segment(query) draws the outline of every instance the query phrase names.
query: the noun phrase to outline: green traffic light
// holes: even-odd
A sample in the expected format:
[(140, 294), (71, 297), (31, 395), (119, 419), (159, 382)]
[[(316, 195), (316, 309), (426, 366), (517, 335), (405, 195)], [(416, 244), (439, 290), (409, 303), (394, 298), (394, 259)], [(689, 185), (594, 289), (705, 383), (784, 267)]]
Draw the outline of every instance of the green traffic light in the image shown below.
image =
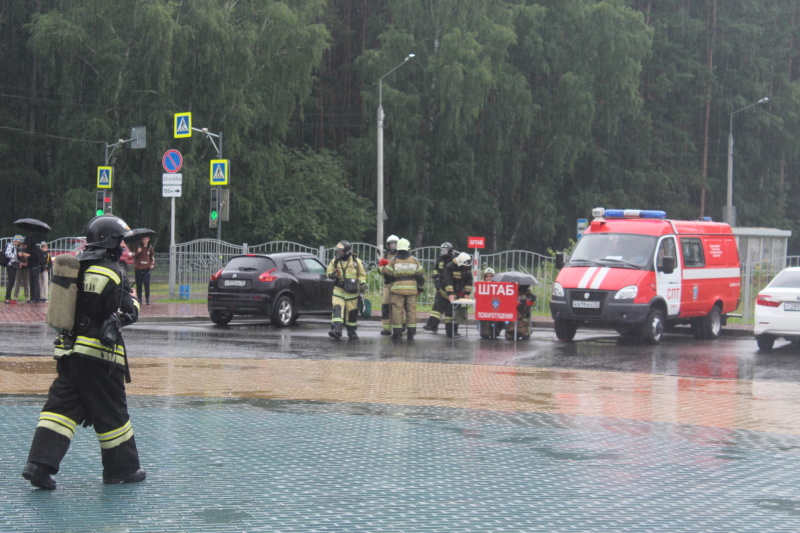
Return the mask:
[(218, 218), (218, 214), (217, 210), (212, 210), (210, 214), (211, 221), (212, 220), (217, 220)]
[(96, 215), (98, 216), (102, 216), (104, 214), (104, 210), (103, 209), (99, 209), (96, 211)]

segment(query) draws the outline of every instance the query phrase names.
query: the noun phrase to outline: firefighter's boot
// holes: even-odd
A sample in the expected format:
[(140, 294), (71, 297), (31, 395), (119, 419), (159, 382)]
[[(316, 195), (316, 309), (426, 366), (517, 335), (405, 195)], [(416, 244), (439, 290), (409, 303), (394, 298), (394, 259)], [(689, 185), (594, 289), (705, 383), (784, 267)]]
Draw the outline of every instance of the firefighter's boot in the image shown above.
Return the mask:
[(437, 317), (429, 316), (427, 323), (422, 329), (429, 331), (433, 333), (438, 333), (438, 326), (440, 321)]
[(342, 336), (342, 322), (336, 322), (331, 325), (331, 329), (329, 332), (329, 336), (335, 340), (339, 340)]
[(403, 329), (398, 327), (394, 327), (396, 328), (393, 328), (392, 336), (392, 340), (397, 341), (401, 340), (403, 331)]
[(445, 323), (445, 329), (446, 337), (451, 338), (453, 337), (453, 324), (451, 323)]
[(47, 490), (52, 490), (56, 489), (56, 481), (50, 474), (50, 469), (45, 465), (33, 462), (28, 462), (25, 467), (22, 473), (22, 477), (29, 481), (33, 486)]
[(356, 340), (359, 338), (356, 332), (356, 326), (347, 326), (346, 329), (347, 329), (347, 333), (349, 340)]
[(453, 338), (460, 338), (462, 335), (458, 332), (459, 326), (459, 324), (457, 323), (453, 323)]
[(409, 340), (410, 341), (414, 339), (416, 332), (416, 327), (409, 327), (407, 330), (407, 340)]

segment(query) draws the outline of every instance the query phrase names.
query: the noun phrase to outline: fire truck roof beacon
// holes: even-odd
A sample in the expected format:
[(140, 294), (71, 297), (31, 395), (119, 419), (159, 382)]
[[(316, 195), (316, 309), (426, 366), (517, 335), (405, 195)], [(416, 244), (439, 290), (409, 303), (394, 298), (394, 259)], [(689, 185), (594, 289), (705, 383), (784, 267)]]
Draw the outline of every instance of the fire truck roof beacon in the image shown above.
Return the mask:
[(604, 217), (607, 218), (630, 218), (653, 219), (665, 219), (666, 215), (665, 211), (655, 210), (609, 209), (599, 207), (593, 209), (592, 212), (593, 217), (598, 218)]

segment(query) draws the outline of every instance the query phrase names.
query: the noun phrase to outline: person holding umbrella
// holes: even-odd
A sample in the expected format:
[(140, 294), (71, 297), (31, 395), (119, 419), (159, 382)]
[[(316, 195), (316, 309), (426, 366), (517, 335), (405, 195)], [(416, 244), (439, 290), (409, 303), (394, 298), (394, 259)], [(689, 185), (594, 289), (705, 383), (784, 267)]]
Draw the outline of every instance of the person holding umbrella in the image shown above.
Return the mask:
[(27, 279), (28, 283), (27, 288), (29, 292), (27, 295), (31, 303), (40, 303), (41, 298), (40, 293), (39, 274), (42, 261), (41, 258), (41, 252), (38, 246), (37, 240), (32, 236), (27, 236), (24, 243), (27, 268)]
[(17, 271), (19, 267), (18, 252), (18, 247), (24, 238), (20, 235), (15, 235), (7, 245), (4, 252), (8, 262), (7, 273), (7, 286), (5, 298), (5, 304), (17, 304), (16, 300), (12, 298), (12, 294), (16, 281)]
[(150, 306), (150, 281), (151, 271), (154, 267), (155, 252), (153, 247), (150, 243), (151, 236), (148, 232), (141, 237), (141, 242), (134, 253), (135, 280), (136, 290), (139, 300)]
[[(25, 274), (24, 285), (29, 302), (38, 303), (40, 299), (39, 288), (39, 269), (41, 262), (41, 257), (36, 240), (30, 235), (24, 242), (25, 251), (19, 254), (22, 258), (27, 267)], [(33, 233), (45, 233), (50, 231), (51, 227), (47, 224), (39, 220), (31, 218), (23, 218), (14, 221), (14, 225), (20, 229), (26, 231)], [(16, 289), (18, 296), (19, 288)], [(8, 294), (6, 300), (9, 300)]]

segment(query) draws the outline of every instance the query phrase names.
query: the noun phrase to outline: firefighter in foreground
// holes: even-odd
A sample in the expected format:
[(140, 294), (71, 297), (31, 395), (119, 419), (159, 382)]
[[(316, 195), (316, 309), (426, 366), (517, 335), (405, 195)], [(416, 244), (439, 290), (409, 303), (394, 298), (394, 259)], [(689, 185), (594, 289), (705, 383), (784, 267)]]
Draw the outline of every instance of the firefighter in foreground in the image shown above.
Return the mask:
[(458, 325), (466, 321), (466, 306), (459, 306), (455, 312), (452, 305), (455, 300), (470, 297), (473, 287), (473, 277), (471, 271), (472, 259), (467, 253), (461, 252), (449, 263), (445, 269), (444, 280), (444, 289), (447, 294), (449, 301), (445, 310), (445, 329), (447, 337), (452, 337), (456, 338), (461, 336), (458, 332)]
[[(130, 229), (121, 218), (105, 214), (89, 221), (85, 230), (87, 245), (75, 261), (75, 277), (59, 279), (59, 272), (55, 272), (50, 303), (55, 308), (73, 312), (68, 321), (72, 326), (57, 338), (54, 356), (57, 361), (57, 376), (49, 390), (47, 400), (40, 414), (27, 462), (22, 474), (33, 486), (51, 490), (56, 488), (56, 481), (51, 475), (56, 474), (78, 426), (93, 426), (100, 443), (104, 483), (111, 484), (141, 482), (147, 475), (141, 466), (127, 407), (125, 383), (130, 381), (124, 343), (118, 329), (137, 321), (139, 305), (118, 265), (123, 238)], [(70, 284), (75, 301), (65, 302)]]
[(531, 290), (531, 286), (527, 285), (518, 285), (517, 322), (510, 322), (507, 324), (505, 336), (507, 340), (514, 340), (516, 335), (516, 340), (528, 340), (530, 337), (530, 329), (532, 309), (536, 302), (536, 296)]
[(382, 291), (382, 301), (381, 310), (382, 326), (381, 335), (392, 335), (391, 311), (392, 307), (391, 302), (391, 295), (390, 291), (391, 283), (386, 281), (385, 272), (385, 268), (389, 262), (397, 253), (397, 245), (399, 238), (395, 235), (390, 235), (386, 241), (386, 248), (383, 255), (378, 264), (378, 271), (384, 278), (384, 283)]
[(333, 309), (331, 327), (329, 336), (337, 340), (342, 337), (342, 324), (346, 325), (347, 335), (350, 340), (358, 339), (357, 332), (358, 306), (360, 294), (367, 290), (366, 273), (362, 261), (352, 253), (352, 247), (348, 241), (340, 241), (335, 248), (336, 255), (327, 268), (327, 277), (334, 280), (332, 300)]
[(444, 289), (444, 276), (447, 265), (450, 264), (456, 254), (451, 243), (445, 241), (440, 248), (440, 254), (433, 268), (431, 277), (434, 283), (435, 294), (432, 309), (427, 322), (423, 329), (436, 333), (438, 332), (438, 326), (447, 309), (451, 307), (446, 291)]
[(424, 286), (424, 270), (417, 258), (410, 254), (410, 242), (406, 239), (400, 239), (397, 245), (397, 253), (389, 262), (384, 271), (385, 280), (391, 284), (391, 306), (392, 340), (401, 340), (403, 331), (407, 331), (407, 340), (413, 340), (416, 333), (416, 312), (417, 296), (422, 293)]

